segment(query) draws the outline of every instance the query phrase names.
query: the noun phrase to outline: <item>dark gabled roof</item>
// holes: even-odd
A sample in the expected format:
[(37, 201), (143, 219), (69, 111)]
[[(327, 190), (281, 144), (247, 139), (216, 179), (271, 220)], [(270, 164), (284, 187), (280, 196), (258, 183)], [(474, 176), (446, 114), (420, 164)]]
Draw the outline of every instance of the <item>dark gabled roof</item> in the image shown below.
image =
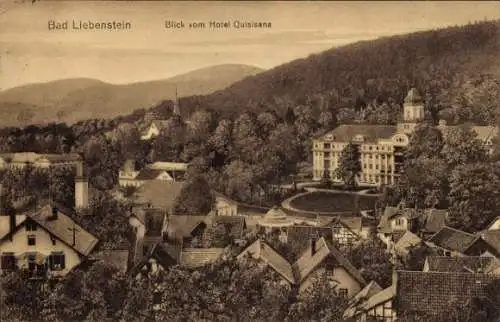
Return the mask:
[(446, 226), (438, 232), (432, 236), (428, 241), (432, 243), (437, 246), (447, 250), (456, 251), (460, 253), (464, 253), (479, 237), (475, 236), (475, 235)]
[(150, 259), (154, 259), (160, 265), (165, 269), (171, 266), (173, 266), (179, 263), (181, 257), (181, 253), (182, 249), (181, 245), (177, 245), (164, 243), (158, 243), (152, 247), (148, 254), (147, 254), (131, 269), (130, 274), (134, 276), (141, 272), (141, 271), (150, 260)]
[[(50, 233), (74, 249), (82, 255), (86, 256), (91, 252), (98, 242), (98, 239), (80, 226), (72, 219), (64, 213), (58, 208), (58, 214), (57, 219), (51, 219), (52, 213), (53, 205), (47, 204), (40, 209), (32, 213), (27, 212), (27, 215), (38, 224), (44, 228)], [(73, 244), (73, 235), (75, 238), (75, 244)], [(73, 228), (74, 228), (77, 233), (73, 234)]]
[(455, 272), (460, 273), (464, 272), (473, 273), (489, 273), (491, 270), (496, 268), (500, 263), (496, 258), (483, 256), (466, 256), (462, 257), (450, 256), (429, 256), (426, 260), (428, 270), (432, 272)]
[(166, 171), (160, 170), (151, 169), (147, 168), (145, 168), (141, 170), (135, 179), (136, 180), (154, 180), (161, 174)]
[(137, 203), (144, 204), (151, 204), (155, 208), (162, 208), (171, 213), (177, 198), (180, 194), (181, 190), (184, 185), (183, 182), (170, 181), (156, 180), (152, 180), (147, 182), (138, 189), (137, 193), (138, 197), (137, 199)]
[(167, 218), (167, 225), (166, 229), (168, 237), (172, 239), (180, 239), (190, 237), (192, 232), (200, 225), (205, 225), (206, 216), (180, 215), (172, 215)]
[(433, 316), (437, 316), (452, 307), (459, 307), (465, 305), (474, 298), (482, 298), (488, 296), (486, 289), (487, 285), (499, 277), (489, 274), (457, 273), (441, 272), (397, 271), (397, 278), (396, 296), (399, 312), (414, 311), (427, 314)]
[(448, 213), (448, 211), (443, 209), (429, 209), (425, 211), (425, 225), (423, 230), (427, 233), (435, 233), (442, 229), (446, 224), (445, 224)]
[(355, 136), (359, 135), (363, 136), (365, 142), (371, 142), (375, 143), (381, 139), (389, 139), (397, 133), (397, 126), (387, 125), (371, 125), (352, 124), (348, 125), (341, 125), (326, 134), (321, 138), (325, 140), (330, 136), (334, 142), (350, 142)]

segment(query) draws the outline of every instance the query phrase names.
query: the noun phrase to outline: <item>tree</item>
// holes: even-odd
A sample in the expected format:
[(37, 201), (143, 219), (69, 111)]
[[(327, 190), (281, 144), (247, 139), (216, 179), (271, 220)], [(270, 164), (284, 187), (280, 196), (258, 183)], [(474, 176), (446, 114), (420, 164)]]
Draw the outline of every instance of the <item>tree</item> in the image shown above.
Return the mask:
[(362, 170), (361, 163), (361, 154), (359, 150), (359, 146), (352, 143), (349, 143), (342, 151), (340, 156), (338, 169), (336, 169), (337, 173), (343, 180), (345, 184), (351, 188), (355, 188), (356, 184), (356, 178)]
[(443, 138), (442, 133), (431, 124), (427, 122), (423, 122), (416, 126), (415, 131), (411, 134), (409, 143), (405, 152), (405, 160), (408, 160), (410, 166), (411, 166), (411, 162), (419, 157), (426, 157), (431, 158), (436, 156), (440, 154), (443, 146)]
[(456, 127), (452, 127), (446, 130), (447, 132), (445, 137), (444, 144), (441, 154), (446, 161), (449, 167), (453, 168), (458, 165), (469, 164), (467, 163), (484, 162), (487, 158), (487, 153), (482, 142), (477, 138), (477, 134), (468, 126), (460, 126)]
[(498, 214), (497, 210), (500, 205), (500, 180), (499, 161), (492, 163), (479, 163), (460, 165), (452, 172), (450, 180), (450, 192), (448, 197), (450, 204), (450, 223), (453, 227), (467, 231), (477, 231), (485, 228), (487, 224), (493, 220)]
[(287, 310), (289, 286), (281, 283), (281, 278), (275, 272), (251, 259), (243, 259), (237, 262), (233, 257), (221, 260), (212, 265), (208, 265), (194, 271), (177, 266), (170, 268), (166, 273), (160, 287), (162, 291), (161, 308), (156, 315), (156, 320), (166, 320), (175, 316), (179, 321), (198, 320), (223, 321), (244, 321), (283, 320)]
[(124, 304), (127, 298), (127, 293), (128, 283), (125, 275), (117, 271), (114, 267), (99, 262), (94, 264), (89, 269), (77, 269), (68, 274), (64, 279), (60, 281), (53, 292), (45, 298), (42, 316), (44, 320), (60, 321), (77, 320), (97, 321), (108, 320), (114, 320), (120, 315)]
[(180, 194), (175, 201), (173, 213), (179, 215), (206, 214), (212, 210), (215, 200), (211, 188), (203, 175), (199, 175), (192, 178), (184, 184), (180, 192)]
[(311, 286), (306, 289), (303, 294), (300, 295), (298, 301), (291, 304), (286, 321), (343, 321), (343, 316), (344, 312), (347, 307), (347, 299), (339, 296), (337, 289), (338, 281), (333, 280), (326, 274), (313, 277), (314, 279)]
[(243, 201), (251, 201), (253, 197), (253, 173), (249, 165), (244, 162), (240, 160), (234, 160), (226, 166), (223, 172), (223, 181), (226, 182), (226, 186), (225, 190), (227, 196), (236, 200)]
[(423, 269), (426, 258), (429, 256), (437, 255), (435, 250), (428, 246), (422, 241), (422, 242), (416, 245), (410, 247), (408, 254), (403, 260), (404, 264), (406, 270), (417, 271), (422, 271)]
[(402, 195), (409, 206), (421, 208), (446, 207), (447, 203), (447, 195), (449, 190), (448, 175), (448, 167), (444, 160), (437, 157), (417, 157), (416, 159), (410, 160), (405, 165), (405, 170), (398, 185), (398, 189), (402, 192)]
[(126, 204), (116, 200), (107, 192), (96, 191), (93, 195), (89, 203), (89, 208), (77, 213), (75, 218), (80, 225), (99, 239), (101, 245), (105, 245), (109, 249), (121, 249), (130, 245), (133, 239), (132, 228), (129, 223), (127, 217), (129, 206)]
[(390, 286), (392, 283), (392, 277), (393, 265), (390, 259), (390, 254), (386, 252), (386, 246), (378, 238), (370, 240), (348, 249), (348, 258), (355, 267), (359, 269), (361, 274), (365, 280), (370, 281), (374, 280), (383, 288)]

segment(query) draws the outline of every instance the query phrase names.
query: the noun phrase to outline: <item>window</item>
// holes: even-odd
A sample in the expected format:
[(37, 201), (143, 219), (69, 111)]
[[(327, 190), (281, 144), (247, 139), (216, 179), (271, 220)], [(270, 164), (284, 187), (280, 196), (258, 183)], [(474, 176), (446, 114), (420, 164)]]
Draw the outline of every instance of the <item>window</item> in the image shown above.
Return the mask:
[(35, 246), (36, 244), (36, 236), (34, 235), (28, 235), (27, 240), (28, 245), (31, 246)]
[(344, 288), (340, 288), (339, 291), (339, 296), (343, 298), (347, 298), (348, 294), (348, 289)]
[(147, 246), (143, 246), (143, 254), (144, 256), (148, 254), (149, 250), (149, 247)]
[(404, 222), (402, 218), (399, 218), (395, 220), (396, 227), (397, 226), (402, 226)]
[(324, 149), (330, 149), (330, 143), (324, 143)]
[(32, 254), (29, 254), (27, 258), (28, 265), (28, 269), (29, 271), (33, 271), (35, 270), (37, 265), (36, 262), (36, 253)]
[(56, 271), (65, 269), (65, 256), (63, 252), (53, 252), (49, 257), (49, 265), (50, 269)]
[(25, 227), (26, 231), (36, 231), (37, 229), (37, 224), (34, 222), (30, 220), (27, 220), (25, 223)]
[(4, 270), (12, 270), (16, 268), (16, 259), (14, 255), (14, 253), (6, 253), (8, 252), (1, 254), (1, 269)]
[(330, 152), (325, 152), (324, 155), (325, 158), (329, 158), (330, 156)]

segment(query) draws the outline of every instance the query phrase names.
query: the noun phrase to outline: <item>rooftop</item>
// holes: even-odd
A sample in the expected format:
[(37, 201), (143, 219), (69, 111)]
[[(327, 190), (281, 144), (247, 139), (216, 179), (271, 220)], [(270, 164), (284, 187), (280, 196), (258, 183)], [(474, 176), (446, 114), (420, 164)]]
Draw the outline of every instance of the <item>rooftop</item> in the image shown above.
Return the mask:
[(379, 140), (383, 139), (387, 140), (397, 133), (397, 126), (387, 125), (375, 125), (353, 124), (347, 125), (341, 125), (321, 137), (321, 139), (325, 140), (329, 140), (337, 142), (350, 142), (353, 138), (357, 136), (361, 136), (364, 142), (370, 142), (375, 143)]
[(461, 253), (465, 252), (478, 238), (478, 237), (472, 234), (449, 227), (445, 226), (438, 232), (431, 237), (428, 241), (435, 245), (444, 249)]
[(397, 280), (396, 295), (398, 306), (401, 311), (414, 311), (428, 314), (432, 316), (437, 316), (445, 312), (452, 307), (460, 307), (465, 305), (474, 298), (486, 298), (489, 296), (487, 292), (487, 287), (489, 283), (499, 278), (489, 274), (483, 274), (448, 272), (428, 272), (406, 271), (397, 271)]
[(492, 257), (466, 256), (462, 257), (448, 256), (427, 256), (425, 268), (429, 271), (434, 272), (446, 272), (469, 273), (488, 273), (497, 268), (500, 263), (496, 258)]

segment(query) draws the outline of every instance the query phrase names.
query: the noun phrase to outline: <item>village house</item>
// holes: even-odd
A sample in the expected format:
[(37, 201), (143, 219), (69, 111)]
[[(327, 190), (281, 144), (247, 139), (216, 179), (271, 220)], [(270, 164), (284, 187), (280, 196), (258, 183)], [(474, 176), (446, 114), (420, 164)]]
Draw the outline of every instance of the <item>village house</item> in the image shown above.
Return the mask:
[[(164, 128), (168, 127), (169, 120), (164, 120), (158, 119), (158, 115), (148, 115), (147, 120), (149, 124), (144, 130), (141, 135), (141, 140), (145, 140), (145, 141), (153, 139), (160, 135)], [(172, 115), (181, 118), (181, 114), (178, 97), (177, 88), (176, 90), (176, 95), (174, 100), (174, 104), (173, 108)]]
[(32, 272), (42, 272), (46, 270), (50, 276), (62, 276), (66, 274), (79, 264), (88, 256), (98, 243), (97, 238), (92, 235), (73, 221), (67, 209), (48, 203), (37, 209), (30, 209), (20, 214), (7, 216), (0, 216), (0, 227), (1, 231), (0, 238), (1, 270), (5, 271), (17, 268), (25, 268)]
[[(371, 125), (357, 124), (341, 125), (324, 135), (314, 139), (312, 144), (313, 160), (313, 180), (321, 180), (325, 173), (336, 182), (342, 182), (336, 171), (339, 166), (341, 151), (351, 142), (359, 147), (362, 170), (356, 179), (360, 185), (371, 185), (392, 184), (396, 183), (400, 175), (404, 159), (403, 152), (409, 143), (409, 137), (419, 123), (423, 121), (425, 116), (424, 101), (415, 88), (411, 88), (404, 100), (403, 109), (403, 121), (395, 125)], [(498, 132), (498, 128), (489, 126), (472, 126), (472, 130), (477, 133), (479, 140), (491, 150), (492, 140)], [(451, 126), (447, 126), (445, 121), (441, 120), (437, 128), (446, 136)]]
[(395, 295), (396, 293), (394, 284), (383, 290), (376, 282), (372, 281), (353, 298), (349, 302), (348, 307), (344, 313), (344, 319), (348, 322), (364, 322), (376, 320), (376, 321), (391, 322), (396, 321), (396, 309), (394, 303)]
[(486, 240), (479, 235), (472, 234), (446, 226), (430, 238), (427, 242), (428, 245), (439, 250), (442, 255), (447, 256), (478, 256), (488, 252), (496, 255), (497, 251)]
[(157, 180), (160, 181), (183, 181), (188, 167), (188, 163), (162, 162), (157, 162), (146, 165), (143, 169), (138, 169), (135, 161), (129, 159), (124, 164), (122, 168), (119, 172), (119, 185), (123, 187), (130, 186), (139, 187), (148, 182)]
[(214, 191), (215, 200), (214, 211), (216, 216), (233, 216), (238, 215), (238, 205), (239, 203), (224, 195), (220, 193)]
[(311, 286), (315, 279), (326, 274), (330, 279), (335, 280), (338, 285), (338, 291), (339, 295), (349, 299), (353, 297), (367, 284), (358, 270), (342, 255), (343, 254), (324, 238), (319, 238), (318, 240), (312, 239), (309, 246), (301, 255), (295, 263), (290, 263), (283, 257), (267, 244), (259, 239), (249, 246), (238, 255), (238, 259), (251, 258), (258, 260), (267, 265), (281, 275), (283, 279), (293, 287), (298, 289), (300, 295)]

